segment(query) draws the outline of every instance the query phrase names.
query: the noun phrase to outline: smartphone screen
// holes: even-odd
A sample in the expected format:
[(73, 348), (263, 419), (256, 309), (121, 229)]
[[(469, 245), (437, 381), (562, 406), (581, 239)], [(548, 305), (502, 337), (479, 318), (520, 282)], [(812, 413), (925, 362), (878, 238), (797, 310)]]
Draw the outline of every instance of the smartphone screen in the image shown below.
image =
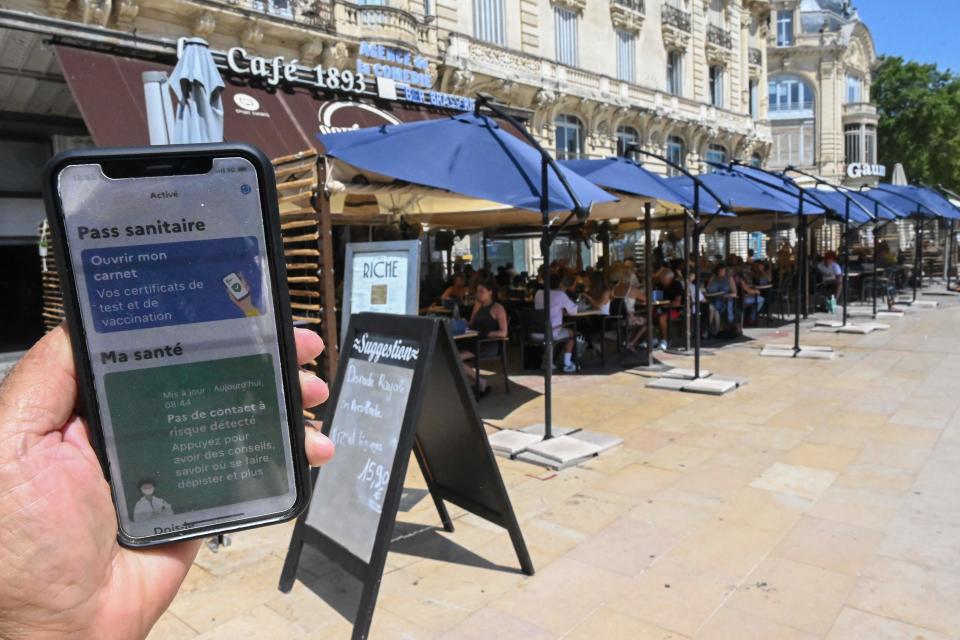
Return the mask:
[(129, 178), (108, 178), (100, 164), (69, 164), (56, 177), (68, 250), (94, 383), (109, 470), (122, 535), (137, 541), (287, 512), (298, 499), (290, 431), (284, 393), (278, 332), (256, 166), (243, 157), (214, 158), (209, 173)]

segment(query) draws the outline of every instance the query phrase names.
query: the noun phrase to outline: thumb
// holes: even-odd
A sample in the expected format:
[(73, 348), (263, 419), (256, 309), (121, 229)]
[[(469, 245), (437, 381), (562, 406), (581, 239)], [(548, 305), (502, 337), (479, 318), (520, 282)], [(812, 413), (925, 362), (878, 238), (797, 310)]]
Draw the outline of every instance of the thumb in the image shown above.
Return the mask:
[(30, 349), (8, 375), (0, 388), (0, 440), (20, 435), (39, 436), (61, 429), (68, 421), (74, 412), (77, 394), (76, 374), (69, 338), (62, 324), (47, 334)]

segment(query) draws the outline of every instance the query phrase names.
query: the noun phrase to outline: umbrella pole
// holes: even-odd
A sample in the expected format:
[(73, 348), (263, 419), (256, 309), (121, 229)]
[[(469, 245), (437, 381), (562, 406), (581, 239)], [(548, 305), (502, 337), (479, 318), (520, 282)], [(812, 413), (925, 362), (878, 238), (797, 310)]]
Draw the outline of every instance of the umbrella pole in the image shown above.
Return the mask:
[(802, 316), (804, 319), (808, 318), (810, 301), (809, 296), (809, 272), (808, 263), (810, 240), (812, 235), (810, 227), (805, 220), (802, 245), (803, 248), (801, 262), (802, 268), (800, 272), (802, 285), (801, 290), (801, 300)]
[(955, 221), (951, 219), (948, 223), (948, 233), (945, 239), (945, 269), (946, 273), (945, 277), (946, 283), (946, 288), (949, 292), (951, 281), (951, 265), (952, 261)]
[(647, 360), (646, 366), (651, 367), (654, 362), (652, 353), (654, 348), (653, 341), (652, 326), (653, 322), (652, 277), (652, 232), (651, 205), (649, 202), (644, 204), (644, 223), (645, 245), (644, 257), (645, 269), (644, 281), (646, 301)]
[(918, 279), (922, 277), (921, 266), (921, 251), (922, 233), (921, 229), (922, 219), (918, 213), (915, 224), (915, 248), (914, 275), (912, 285), (912, 300), (915, 302), (917, 298)]
[(801, 307), (803, 303), (802, 289), (803, 285), (802, 269), (804, 241), (806, 230), (805, 218), (802, 211), (803, 203), (802, 194), (800, 198), (800, 212), (797, 230), (797, 245), (796, 274), (796, 303), (794, 327), (794, 354), (800, 353), (800, 335)]
[[(690, 303), (688, 291), (689, 274), (688, 227), (688, 212), (685, 211), (683, 217), (683, 247), (682, 251), (683, 265), (682, 273), (683, 283), (683, 293), (682, 300), (684, 312), (684, 321), (682, 325), (683, 337), (685, 348), (685, 353), (690, 352)], [(695, 191), (699, 191), (699, 187), (695, 187)]]
[(842, 243), (843, 259), (842, 288), (842, 303), (843, 307), (842, 316), (842, 324), (846, 327), (848, 316), (848, 279), (849, 257), (849, 228), (850, 202), (848, 198), (846, 201)]
[[(699, 240), (701, 228), (699, 218), (699, 196), (700, 186), (695, 184), (694, 193), (694, 221), (692, 254), (695, 277), (694, 298), (692, 305), (688, 306), (687, 311), (691, 308), (695, 309), (695, 315), (694, 328), (695, 332), (694, 343), (694, 379), (700, 379), (701, 333), (702, 329), (701, 322), (701, 309), (699, 305), (700, 289), (700, 265)], [(684, 291), (686, 296), (688, 286), (686, 279), (684, 285)], [(685, 264), (690, 264), (686, 259), (686, 243), (685, 246)], [(689, 313), (687, 313), (688, 321), (689, 323)]]
[(481, 231), (482, 255), (482, 263), (481, 268), (486, 270), (488, 262), (488, 255), (487, 236), (486, 231)]
[(548, 163), (545, 156), (541, 162), (541, 203), (542, 225), (541, 250), (543, 259), (544, 271), (544, 293), (543, 300), (545, 319), (544, 344), (545, 356), (545, 369), (544, 392), (545, 405), (544, 412), (544, 440), (552, 438), (552, 385), (553, 355), (553, 329), (550, 314), (550, 292), (551, 288), (550, 259), (550, 248), (548, 192)]
[[(872, 313), (873, 319), (877, 319), (877, 287), (879, 280), (878, 261), (879, 239), (880, 225), (875, 222), (873, 232), (873, 276), (871, 281), (872, 285)], [(875, 205), (875, 215), (879, 210), (879, 205)]]

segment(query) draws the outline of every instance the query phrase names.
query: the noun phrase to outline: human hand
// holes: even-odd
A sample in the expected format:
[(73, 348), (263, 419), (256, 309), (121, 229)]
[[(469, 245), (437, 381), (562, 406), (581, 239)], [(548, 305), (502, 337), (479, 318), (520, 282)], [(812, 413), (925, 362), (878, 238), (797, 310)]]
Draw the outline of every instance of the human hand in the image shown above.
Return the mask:
[[(0, 387), (0, 638), (143, 638), (174, 598), (199, 548), (201, 540), (172, 544), (154, 549), (135, 551), (120, 547), (116, 541), (117, 523), (109, 487), (92, 447), (86, 422), (76, 415), (77, 381), (68, 335), (62, 325), (43, 337), (22, 359)], [(308, 461), (318, 467), (333, 456), (334, 445), (310, 424), (305, 438)], [(304, 406), (310, 407), (327, 400), (327, 385), (311, 373), (299, 372)], [(322, 352), (324, 345), (319, 336), (311, 331), (296, 329), (298, 362), (304, 365)]]

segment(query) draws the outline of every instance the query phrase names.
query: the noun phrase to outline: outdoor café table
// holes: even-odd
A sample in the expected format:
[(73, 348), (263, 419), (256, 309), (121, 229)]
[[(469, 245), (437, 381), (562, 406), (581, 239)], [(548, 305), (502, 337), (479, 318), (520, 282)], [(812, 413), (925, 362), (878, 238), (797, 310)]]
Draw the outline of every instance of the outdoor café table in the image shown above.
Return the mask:
[(427, 307), (419, 309), (421, 314), (436, 314), (449, 315), (453, 312), (451, 310), (441, 305), (432, 305)]

